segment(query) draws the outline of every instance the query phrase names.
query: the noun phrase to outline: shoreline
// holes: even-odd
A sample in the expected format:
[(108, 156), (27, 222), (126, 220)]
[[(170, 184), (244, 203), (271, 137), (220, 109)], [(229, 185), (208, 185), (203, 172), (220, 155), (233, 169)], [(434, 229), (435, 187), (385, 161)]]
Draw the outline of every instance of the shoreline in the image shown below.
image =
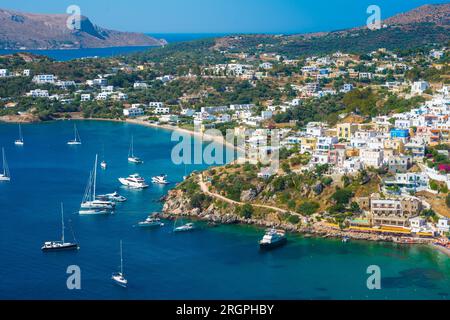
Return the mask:
[[(352, 240), (395, 243), (402, 245), (426, 245), (450, 257), (450, 249), (445, 248), (434, 244), (435, 239), (411, 238), (413, 243), (402, 242), (398, 240), (403, 238), (390, 235), (380, 235), (344, 230), (339, 230), (325, 225), (304, 227), (287, 224), (275, 225), (269, 221), (265, 221), (252, 219), (245, 219), (231, 214), (224, 216), (198, 213), (196, 214), (182, 214), (182, 216), (192, 219), (222, 225), (250, 225), (261, 228), (267, 228), (274, 227), (282, 229), (288, 232), (307, 237), (341, 239), (346, 237)], [(175, 126), (151, 123), (142, 119), (125, 119), (85, 118), (78, 116), (67, 119), (55, 119), (51, 121), (99, 121), (129, 123), (159, 129), (181, 132), (200, 139), (204, 142), (208, 142), (212, 141), (223, 145), (229, 148), (237, 149), (237, 147), (227, 142), (221, 137), (208, 135)], [(160, 216), (166, 219), (173, 219), (181, 215), (172, 213), (166, 213), (163, 211)], [(25, 123), (19, 121), (5, 121), (0, 118), (0, 123)], [(28, 121), (27, 123), (38, 123), (47, 121)], [(167, 197), (175, 188), (168, 191)]]
[(17, 124), (26, 124), (41, 123), (55, 121), (95, 121), (114, 122), (129, 123), (149, 127), (171, 131), (175, 131), (187, 134), (197, 138), (201, 139), (202, 142), (212, 142), (221, 144), (226, 147), (231, 149), (238, 150), (239, 148), (225, 140), (222, 136), (217, 136), (207, 135), (200, 132), (193, 131), (175, 126), (161, 124), (151, 123), (142, 119), (128, 119), (124, 120), (120, 119), (100, 118), (84, 118), (77, 114), (71, 114), (71, 118), (66, 119), (64, 118), (56, 118), (52, 120), (44, 121), (37, 119), (33, 119), (27, 118), (20, 116), (6, 116), (0, 117), (0, 123)]

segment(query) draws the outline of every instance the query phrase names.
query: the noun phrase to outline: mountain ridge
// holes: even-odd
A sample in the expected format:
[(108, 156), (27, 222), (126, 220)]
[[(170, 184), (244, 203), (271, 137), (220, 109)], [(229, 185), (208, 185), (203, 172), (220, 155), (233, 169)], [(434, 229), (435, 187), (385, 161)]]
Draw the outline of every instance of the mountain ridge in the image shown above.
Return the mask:
[(168, 43), (164, 40), (156, 39), (142, 33), (124, 32), (107, 29), (93, 24), (89, 18), (81, 15), (80, 30), (72, 30), (67, 27), (67, 21), (71, 16), (67, 14), (42, 14), (28, 13), (4, 9), (0, 9), (0, 48), (5, 49), (68, 49), (91, 48), (99, 48), (125, 46), (163, 46)]

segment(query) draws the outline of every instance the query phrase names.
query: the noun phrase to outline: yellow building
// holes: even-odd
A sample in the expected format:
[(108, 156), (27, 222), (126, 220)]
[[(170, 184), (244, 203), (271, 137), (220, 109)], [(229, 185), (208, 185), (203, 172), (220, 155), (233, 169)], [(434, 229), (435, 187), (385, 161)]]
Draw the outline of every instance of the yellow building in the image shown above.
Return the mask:
[(386, 139), (384, 142), (384, 148), (387, 149), (391, 149), (397, 152), (398, 153), (404, 153), (404, 142), (400, 139)]
[(341, 139), (350, 140), (352, 136), (358, 129), (358, 124), (350, 123), (343, 123), (337, 125), (337, 135), (339, 139)]

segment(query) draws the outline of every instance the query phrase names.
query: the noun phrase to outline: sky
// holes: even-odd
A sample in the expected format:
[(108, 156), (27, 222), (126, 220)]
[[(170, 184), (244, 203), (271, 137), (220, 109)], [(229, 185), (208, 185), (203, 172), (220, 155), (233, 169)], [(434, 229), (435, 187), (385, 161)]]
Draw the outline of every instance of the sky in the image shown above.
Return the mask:
[(282, 0), (103, 0), (0, 0), (0, 8), (36, 13), (65, 13), (68, 6), (73, 5), (79, 5), (82, 14), (90, 18), (93, 23), (106, 28), (118, 30), (152, 33), (295, 33), (329, 31), (365, 25), (369, 14), (366, 13), (368, 6), (374, 4), (380, 6), (382, 20), (391, 16), (425, 4), (450, 2), (438, 0)]

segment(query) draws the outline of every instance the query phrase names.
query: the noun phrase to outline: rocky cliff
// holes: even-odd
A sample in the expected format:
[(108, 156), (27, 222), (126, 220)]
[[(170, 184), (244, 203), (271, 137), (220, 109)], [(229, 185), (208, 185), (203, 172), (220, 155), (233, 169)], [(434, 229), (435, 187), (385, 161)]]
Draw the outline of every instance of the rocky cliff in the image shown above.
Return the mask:
[(99, 48), (125, 46), (161, 46), (167, 43), (163, 40), (159, 40), (141, 33), (137, 33), (123, 32), (105, 29), (95, 25), (87, 17), (81, 16), (80, 27), (78, 30), (73, 30), (67, 27), (67, 21), (70, 15), (62, 14), (32, 14), (0, 9), (0, 48), (15, 49), (66, 49), (89, 48)]

